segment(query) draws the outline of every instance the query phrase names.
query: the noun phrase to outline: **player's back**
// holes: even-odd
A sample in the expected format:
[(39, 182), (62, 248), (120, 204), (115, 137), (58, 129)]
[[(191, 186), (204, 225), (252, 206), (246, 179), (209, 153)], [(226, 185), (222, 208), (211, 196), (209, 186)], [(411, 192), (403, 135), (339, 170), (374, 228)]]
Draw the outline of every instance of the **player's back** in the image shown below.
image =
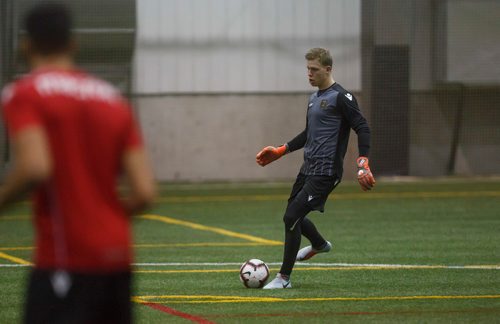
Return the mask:
[(50, 180), (40, 188), (35, 199), (35, 220), (38, 231), (36, 265), (43, 268), (66, 268), (79, 271), (99, 271), (118, 270), (128, 267), (131, 258), (130, 253), (129, 220), (120, 203), (116, 190), (116, 184), (121, 168), (121, 163), (125, 149), (140, 142), (127, 104), (113, 87), (105, 82), (78, 71), (61, 71), (48, 70), (38, 71), (18, 82), (16, 91), (18, 95), (30, 98), (32, 107), (30, 112), (47, 133), (53, 166), (53, 175)]

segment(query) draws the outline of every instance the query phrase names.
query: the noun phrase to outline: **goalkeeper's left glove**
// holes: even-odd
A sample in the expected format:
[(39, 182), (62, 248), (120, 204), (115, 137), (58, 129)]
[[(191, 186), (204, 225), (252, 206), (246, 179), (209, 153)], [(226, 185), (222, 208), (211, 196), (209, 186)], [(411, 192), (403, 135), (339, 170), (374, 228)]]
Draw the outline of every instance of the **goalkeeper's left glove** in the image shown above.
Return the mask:
[(262, 149), (256, 156), (256, 161), (259, 165), (264, 166), (278, 159), (287, 153), (287, 145), (282, 145), (278, 147), (268, 146)]
[(360, 184), (363, 191), (371, 190), (375, 183), (376, 182), (371, 172), (369, 165), (369, 161), (367, 157), (360, 156), (356, 161), (358, 169), (357, 176), (359, 184)]

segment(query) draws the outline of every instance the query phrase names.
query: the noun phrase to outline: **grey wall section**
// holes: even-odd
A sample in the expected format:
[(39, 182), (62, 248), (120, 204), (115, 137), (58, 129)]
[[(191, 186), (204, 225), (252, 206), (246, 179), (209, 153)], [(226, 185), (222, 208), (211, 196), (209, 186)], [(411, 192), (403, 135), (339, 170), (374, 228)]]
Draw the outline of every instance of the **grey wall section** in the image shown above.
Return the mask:
[(448, 2), (447, 10), (448, 14), (447, 24), (448, 36), (446, 44), (448, 56), (447, 69), (447, 77), (448, 81), (462, 82), (470, 84), (500, 83), (500, 55), (500, 1), (496, 0), (471, 1), (469, 0), (454, 0)]
[(310, 87), (307, 82), (304, 61), (304, 53), (311, 47), (327, 47), (333, 52), (336, 75), (347, 88), (360, 90), (361, 59), (360, 54), (360, 0), (211, 0), (137, 0), (138, 30), (135, 63), (135, 91), (139, 93), (208, 93), (275, 92), (308, 91)]
[[(432, 91), (424, 91), (414, 92), (411, 97), (410, 123), (411, 127), (410, 152), (410, 175), (419, 176), (439, 176), (448, 174), (447, 167), (451, 158), (455, 159), (455, 166), (452, 172), (459, 175), (498, 175), (497, 163), (491, 161), (500, 161), (500, 132), (498, 128), (500, 121), (499, 105), (500, 99), (500, 87), (478, 87), (470, 86), (462, 89), (463, 93), (458, 93), (457, 89), (439, 89)], [(462, 122), (458, 134), (458, 146), (455, 156), (450, 156), (450, 151), (457, 113), (459, 109), (459, 95), (463, 95), (463, 101)]]
[[(141, 97), (136, 99), (136, 106), (147, 146), (151, 154), (156, 177), (161, 180), (198, 181), (225, 180), (231, 181), (240, 180), (249, 180), (253, 181), (268, 180), (291, 179), (296, 176), (303, 160), (302, 150), (294, 152), (263, 168), (256, 164), (255, 155), (263, 147), (269, 145), (275, 146), (290, 140), (305, 128), (305, 116), (307, 105), (308, 93), (287, 95), (238, 95), (222, 96), (216, 95), (153, 97)], [(357, 148), (352, 145), (346, 157), (345, 176), (348, 178), (355, 174), (354, 164)], [(355, 133), (350, 143), (356, 145)]]
[[(253, 181), (290, 180), (295, 177), (302, 162), (302, 150), (294, 152), (263, 168), (255, 164), (255, 155), (264, 146), (281, 144), (291, 139), (305, 128), (305, 116), (308, 93), (259, 95), (212, 95), (140, 96), (135, 99), (137, 113), (152, 160), (157, 179), (167, 181), (233, 181), (242, 180)], [(439, 90), (415, 91), (410, 93), (409, 174), (413, 176), (446, 176), (458, 102), (454, 93), (443, 93)], [(498, 165), (490, 161), (500, 161), (500, 133), (498, 129), (500, 114), (491, 113), (491, 108), (500, 102), (500, 88), (466, 87), (464, 92), (463, 122), (459, 133), (454, 174), (463, 175), (498, 175)], [(356, 134), (352, 132), (344, 166), (344, 179), (355, 179), (355, 161), (358, 153)], [(365, 100), (359, 93), (355, 93), (366, 116), (370, 117), (370, 111), (363, 108)], [(400, 159), (398, 151), (389, 153), (388, 159)], [(378, 170), (372, 169), (376, 177)]]

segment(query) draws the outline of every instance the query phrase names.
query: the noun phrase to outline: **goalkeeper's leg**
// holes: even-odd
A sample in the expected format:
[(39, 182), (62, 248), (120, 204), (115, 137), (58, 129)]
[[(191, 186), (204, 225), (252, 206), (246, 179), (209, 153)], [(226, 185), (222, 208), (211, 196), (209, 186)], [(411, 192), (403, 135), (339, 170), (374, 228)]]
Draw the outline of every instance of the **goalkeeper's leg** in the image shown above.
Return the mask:
[(323, 237), (319, 232), (313, 222), (306, 216), (302, 221), (301, 223), (301, 227), (302, 235), (304, 236), (310, 241), (313, 248), (320, 249), (326, 244), (326, 240)]
[(324, 239), (318, 231), (312, 221), (305, 217), (302, 222), (302, 234), (311, 241), (311, 245), (305, 247), (299, 250), (296, 257), (296, 261), (304, 261), (309, 259), (319, 253), (329, 252), (332, 248), (332, 244)]
[(296, 257), (300, 247), (302, 231), (301, 223), (305, 217), (312, 209), (310, 205), (306, 203), (307, 195), (302, 191), (291, 201), (289, 203), (283, 219), (285, 224), (285, 244), (284, 249), (283, 262), (279, 273), (289, 277), (291, 273), (296, 260)]

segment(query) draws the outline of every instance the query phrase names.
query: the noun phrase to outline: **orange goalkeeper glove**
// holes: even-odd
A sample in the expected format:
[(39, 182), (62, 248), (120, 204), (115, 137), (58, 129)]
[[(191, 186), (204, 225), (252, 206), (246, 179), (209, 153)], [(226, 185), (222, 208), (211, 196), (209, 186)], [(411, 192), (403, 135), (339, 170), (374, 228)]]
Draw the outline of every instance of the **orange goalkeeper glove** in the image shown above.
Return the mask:
[(286, 145), (282, 145), (278, 147), (268, 146), (262, 149), (256, 156), (256, 161), (259, 165), (264, 166), (280, 158), (281, 157), (286, 154), (287, 150), (287, 146)]
[(374, 185), (376, 182), (370, 170), (368, 157), (367, 159), (367, 157), (360, 156), (356, 161), (358, 169), (357, 175), (358, 181), (363, 191), (371, 190)]

